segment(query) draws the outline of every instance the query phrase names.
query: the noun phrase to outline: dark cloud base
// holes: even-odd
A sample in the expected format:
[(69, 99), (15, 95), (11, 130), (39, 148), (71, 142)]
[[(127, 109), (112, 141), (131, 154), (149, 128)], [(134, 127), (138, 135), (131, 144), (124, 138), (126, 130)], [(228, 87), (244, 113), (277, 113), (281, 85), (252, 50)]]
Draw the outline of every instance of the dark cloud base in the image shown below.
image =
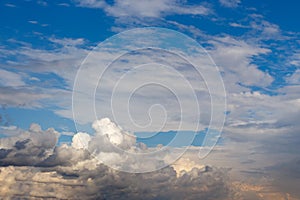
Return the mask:
[(176, 173), (173, 168), (169, 167), (156, 172), (141, 174), (132, 174), (114, 171), (100, 164), (95, 170), (74, 170), (70, 167), (45, 168), (31, 167), (16, 167), (12, 166), (0, 168), (0, 181), (1, 185), (0, 194), (1, 198), (8, 199), (37, 199), (41, 198), (46, 199), (109, 199), (204, 199), (210, 200), (217, 199), (229, 199), (232, 194), (226, 182), (224, 174), (218, 170), (204, 173), (196, 168), (180, 177), (176, 177)]
[[(256, 179), (253, 173), (248, 173), (257, 182), (249, 183), (233, 180), (228, 169), (198, 165), (194, 162), (192, 158), (186, 159), (181, 158), (181, 162), (177, 161), (175, 165), (169, 166), (157, 171), (146, 173), (128, 173), (114, 170), (102, 164), (85, 149), (81, 148), (77, 137), (83, 137), (84, 133), (77, 133), (73, 138), (72, 145), (63, 144), (59, 146), (56, 145), (59, 137), (59, 133), (53, 129), (42, 130), (40, 126), (33, 123), (27, 131), (19, 129), (7, 129), (1, 133), (12, 136), (10, 137), (0, 138), (0, 199), (74, 199), (121, 200), (125, 199), (166, 200), (172, 199), (199, 200), (284, 200), (297, 200), (288, 193), (282, 193), (270, 186), (268, 180), (264, 186), (260, 180), (260, 174)], [(278, 170), (289, 172), (293, 174), (299, 174), (298, 166), (299, 161), (294, 165), (290, 164), (276, 167), (290, 170)], [(119, 145), (133, 145), (132, 141), (123, 140)], [(98, 134), (102, 131), (101, 127), (96, 127), (101, 129), (96, 135), (100, 142), (102, 137), (107, 135)], [(139, 163), (140, 166), (156, 163)], [(191, 155), (197, 155), (198, 150), (189, 154)], [(105, 146), (100, 145), (102, 150), (105, 150)], [(274, 168), (270, 171), (279, 171)], [(94, 143), (89, 142), (89, 145)]]

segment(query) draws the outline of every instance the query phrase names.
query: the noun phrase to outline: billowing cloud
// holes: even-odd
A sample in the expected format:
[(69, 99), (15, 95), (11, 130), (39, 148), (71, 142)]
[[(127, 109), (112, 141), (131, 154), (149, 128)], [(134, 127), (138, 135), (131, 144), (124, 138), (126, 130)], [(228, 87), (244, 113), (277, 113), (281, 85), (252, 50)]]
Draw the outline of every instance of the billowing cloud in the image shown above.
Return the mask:
[[(98, 161), (102, 155), (104, 157), (110, 156), (109, 151), (109, 146), (105, 142), (112, 143), (124, 148), (134, 145), (135, 139), (120, 129), (108, 119), (104, 119), (94, 123), (94, 127), (96, 132), (95, 136), (89, 136), (84, 133), (78, 133), (74, 136), (73, 141), (71, 146), (66, 145), (56, 146), (58, 134), (54, 129), (50, 129), (43, 131), (40, 126), (36, 124), (32, 124), (28, 131), (24, 131), (13, 137), (1, 138), (0, 143), (0, 182), (2, 186), (0, 190), (0, 197), (11, 198), (50, 198), (73, 199), (176, 199), (179, 197), (186, 199), (223, 199), (230, 196), (233, 192), (229, 187), (228, 179), (221, 169), (200, 166), (180, 167), (183, 162), (179, 162), (175, 171), (173, 167), (168, 166), (163, 169), (149, 173), (139, 174), (122, 172), (111, 169)], [(87, 151), (86, 145), (100, 149), (96, 158)], [(108, 141), (103, 141), (105, 137)], [(143, 165), (147, 165), (147, 163), (141, 163)], [(99, 144), (95, 147), (97, 141)]]
[(5, 166), (10, 165), (33, 165), (37, 164), (41, 162), (50, 156), (53, 152), (53, 150), (58, 140), (59, 134), (52, 128), (45, 131), (42, 130), (40, 126), (36, 124), (32, 124), (28, 131), (21, 132), (19, 135), (11, 137), (1, 138), (0, 141), (0, 147), (2, 154), (0, 161), (0, 164)]
[[(45, 198), (78, 199), (176, 199), (231, 199), (235, 200), (242, 199), (256, 199), (285, 198), (296, 199), (294, 190), (280, 189), (273, 185), (272, 179), (262, 178), (259, 174), (267, 174), (263, 169), (271, 165), (273, 174), (278, 173), (287, 166), (277, 162), (278, 158), (289, 160), (294, 158), (298, 155), (295, 151), (294, 157), (287, 152), (282, 151), (285, 147), (282, 142), (286, 138), (281, 138), (261, 135), (255, 139), (238, 142), (231, 141), (227, 146), (217, 146), (212, 155), (200, 161), (198, 157), (199, 147), (193, 147), (184, 156), (174, 163), (162, 169), (147, 173), (128, 173), (112, 169), (106, 165), (117, 159), (126, 160), (123, 155), (113, 151), (112, 146), (107, 144), (112, 143), (125, 150), (133, 149), (146, 152), (150, 149), (143, 145), (137, 145), (133, 136), (119, 127), (108, 119), (102, 119), (93, 123), (96, 134), (78, 133), (73, 136), (72, 145), (55, 146), (59, 133), (52, 129), (42, 130), (38, 124), (32, 124), (27, 132), (13, 127), (1, 130), (2, 132), (13, 136), (0, 139), (0, 182), (2, 186), (0, 190), (0, 197), (12, 198)], [(278, 177), (284, 178), (288, 181), (293, 181), (287, 176), (296, 176), (299, 170), (296, 169), (297, 162), (292, 162), (289, 169), (293, 169), (292, 173), (287, 172)], [(274, 152), (281, 151), (274, 157), (266, 157), (259, 152), (270, 151)], [(141, 162), (143, 163), (132, 163), (127, 167), (142, 167), (153, 163)], [(261, 146), (268, 141), (278, 144), (277, 149), (272, 146)], [(240, 174), (248, 174), (249, 180), (241, 182)], [(249, 157), (244, 157), (255, 147), (258, 154), (253, 154)], [(289, 145), (297, 146), (297, 141), (291, 142), (287, 135)], [(213, 166), (225, 166), (221, 169)], [(165, 157), (166, 161), (172, 154)]]
[(201, 171), (195, 168), (190, 172), (180, 177), (176, 177), (176, 172), (170, 167), (164, 169), (156, 172), (144, 174), (130, 174), (113, 171), (102, 165), (93, 170), (72, 171), (71, 168), (61, 168), (58, 170), (49, 169), (49, 168), (40, 169), (29, 167), (1, 167), (0, 178), (1, 187), (0, 192), (0, 197), (13, 198), (48, 198), (71, 199), (164, 199), (190, 199), (194, 200), (199, 199), (215, 200), (220, 199), (230, 199), (231, 193), (230, 189), (228, 188), (226, 176), (223, 175), (222, 171), (215, 169), (208, 172)]

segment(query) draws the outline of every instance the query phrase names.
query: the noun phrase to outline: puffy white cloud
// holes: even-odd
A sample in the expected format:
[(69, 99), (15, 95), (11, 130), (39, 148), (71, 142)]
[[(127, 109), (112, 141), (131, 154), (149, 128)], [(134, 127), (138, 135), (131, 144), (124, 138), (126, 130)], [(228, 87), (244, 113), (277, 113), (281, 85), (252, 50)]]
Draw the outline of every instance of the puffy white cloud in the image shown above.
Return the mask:
[(88, 146), (89, 141), (90, 143), (91, 138), (89, 134), (80, 132), (76, 134), (72, 137), (72, 147), (74, 147), (76, 149), (86, 149)]
[(113, 124), (109, 118), (103, 118), (103, 119), (95, 121), (92, 126), (96, 132), (96, 138), (101, 137), (101, 138), (106, 137), (108, 138), (109, 142), (113, 144), (124, 148), (128, 148), (134, 145), (136, 141), (135, 142), (135, 137), (134, 135), (127, 132), (123, 131), (121, 127), (118, 127), (114, 122)]

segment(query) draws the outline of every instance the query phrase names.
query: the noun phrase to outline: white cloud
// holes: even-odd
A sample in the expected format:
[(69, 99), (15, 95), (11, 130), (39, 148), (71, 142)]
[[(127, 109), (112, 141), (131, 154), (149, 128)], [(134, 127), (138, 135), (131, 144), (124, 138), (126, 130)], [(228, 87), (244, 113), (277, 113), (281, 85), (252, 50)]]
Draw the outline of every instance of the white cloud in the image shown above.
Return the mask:
[(209, 52), (212, 57), (221, 70), (224, 74), (223, 78), (225, 82), (225, 85), (229, 93), (241, 90), (245, 90), (245, 88), (241, 88), (238, 84), (240, 83), (244, 85), (251, 86), (256, 86), (265, 87), (271, 84), (273, 78), (269, 74), (258, 69), (258, 65), (252, 64), (252, 58), (257, 55), (270, 53), (270, 49), (263, 48), (252, 44), (248, 44), (245, 40), (238, 40), (233, 38), (229, 36), (223, 37), (217, 37), (208, 42), (214, 46)]
[(295, 71), (291, 76), (286, 79), (286, 81), (290, 84), (298, 84), (299, 86), (300, 82), (300, 70), (299, 69)]
[(298, 52), (294, 53), (290, 58), (290, 59), (289, 63), (295, 66), (300, 67), (300, 53)]
[(248, 26), (241, 24), (233, 22), (232, 22), (228, 24), (232, 27), (245, 28), (250, 28), (250, 26)]
[(72, 147), (74, 147), (76, 149), (87, 149), (89, 143), (91, 139), (90, 135), (86, 133), (78, 132), (80, 133), (76, 133), (72, 138)]
[(207, 15), (211, 13), (210, 9), (202, 5), (192, 5), (194, 6), (185, 5), (175, 0), (156, 0), (152, 1), (142, 0), (115, 0), (113, 4), (109, 4), (104, 1), (92, 0), (79, 0), (78, 5), (83, 7), (98, 8), (104, 9), (107, 14), (116, 17), (132, 17), (145, 18), (143, 17), (157, 18), (168, 15), (176, 14), (185, 15)]
[(22, 107), (33, 108), (43, 107), (43, 105), (41, 102), (42, 100), (50, 98), (52, 96), (49, 94), (45, 94), (41, 92), (35, 90), (24, 88), (18, 88), (4, 87), (0, 87), (0, 94), (1, 92), (0, 99), (0, 104), (4, 106), (9, 106), (18, 107), (18, 106)]
[(234, 8), (238, 6), (241, 2), (241, 0), (219, 0), (220, 4), (225, 7)]
[(69, 38), (64, 38), (60, 39), (52, 37), (48, 40), (50, 41), (57, 44), (62, 45), (65, 49), (68, 45), (68, 47), (74, 47), (79, 46), (85, 44), (85, 40), (82, 38), (73, 39)]
[(24, 86), (25, 84), (22, 78), (22, 75), (18, 73), (17, 73), (2, 69), (0, 69), (0, 86), (9, 87), (15, 87)]
[[(271, 53), (269, 49), (262, 47), (257, 43), (250, 40), (237, 39), (226, 35), (217, 37), (205, 35), (210, 45), (209, 52), (221, 70), (227, 91), (227, 101), (231, 112), (228, 116), (228, 124), (233, 124), (244, 123), (243, 126), (231, 126), (232, 132), (246, 131), (244, 132), (260, 132), (269, 130), (270, 132), (275, 131), (274, 127), (279, 126), (277, 116), (286, 117), (290, 124), (294, 123), (289, 116), (289, 113), (294, 113), (296, 109), (285, 108), (283, 105), (296, 106), (288, 100), (299, 98), (299, 88), (286, 88), (281, 92), (289, 94), (276, 96), (271, 96), (260, 93), (250, 93), (251, 89), (243, 87), (238, 83), (249, 86), (265, 87), (269, 86), (273, 79), (269, 74), (260, 70), (253, 62), (253, 57), (264, 54)], [(28, 46), (17, 50), (13, 53), (24, 56), (27, 61), (26, 67), (29, 71), (45, 73), (51, 72), (57, 74), (65, 80), (71, 89), (80, 60), (84, 58), (88, 51), (82, 47), (86, 41), (80, 39), (60, 39), (50, 38), (53, 43), (59, 45), (53, 50), (33, 49)], [(54, 111), (58, 114), (65, 117), (72, 118), (71, 97), (70, 93), (65, 92), (61, 99), (52, 98), (58, 91), (46, 89), (47, 94), (43, 93), (43, 87), (38, 90), (21, 90), (8, 88), (4, 88), (1, 96), (3, 104), (16, 106), (21, 105), (25, 105), (29, 107), (39, 107), (43, 106), (43, 99), (47, 99), (47, 102), (60, 107)], [(156, 100), (163, 104), (165, 103), (167, 110), (171, 110), (172, 114), (168, 113), (171, 119), (165, 130), (177, 128), (177, 122), (175, 109), (168, 109), (176, 104), (175, 99), (170, 98), (170, 94), (161, 89), (154, 91), (153, 88), (144, 88), (144, 95), (137, 95), (135, 100), (144, 100), (135, 102), (134, 112), (135, 118), (141, 124), (149, 121), (149, 116), (158, 123), (164, 120), (164, 111), (158, 107), (149, 110), (149, 106)], [(192, 86), (197, 89), (198, 99), (201, 103), (202, 108), (201, 111), (202, 121), (201, 128), (205, 128), (210, 119), (209, 100), (205, 94), (205, 86), (201, 80), (195, 79), (195, 73), (191, 70), (179, 60), (172, 57), (168, 57), (160, 52), (149, 52), (150, 57), (143, 55), (128, 55), (135, 65), (155, 61), (162, 56), (164, 57), (164, 64), (170, 64), (171, 59), (175, 67), (178, 67), (179, 71), (195, 82), (191, 81)], [(169, 70), (165, 68), (158, 75), (157, 70), (134, 71), (131, 72), (139, 72), (139, 76), (132, 73), (127, 77), (127, 84), (120, 84), (119, 90), (121, 94), (128, 92), (125, 88), (148, 79), (149, 75), (156, 80), (163, 80), (166, 84), (174, 86), (174, 82), (178, 83), (181, 79)], [(106, 98), (106, 91), (111, 91), (113, 85), (110, 81), (115, 80), (120, 74), (116, 67), (116, 71), (107, 72), (110, 79), (105, 79), (106, 89), (101, 95), (96, 96), (97, 108), (100, 112), (98, 117), (113, 117), (102, 113), (110, 112), (110, 105), (102, 101), (101, 96)], [(81, 117), (86, 122), (91, 122), (96, 119), (94, 117), (94, 112), (88, 112), (86, 102), (79, 99), (85, 105), (80, 109)], [(131, 131), (126, 125), (130, 123), (125, 106), (119, 108), (120, 114), (116, 118), (121, 118), (126, 121), (119, 120), (115, 120), (123, 127)], [(101, 55), (105, 61), (112, 59), (116, 56), (113, 52), (97, 52), (93, 55), (97, 58)], [(97, 75), (94, 69), (88, 72), (85, 78), (89, 84), (97, 81)], [(175, 85), (181, 95), (185, 96), (187, 89), (183, 83)], [(185, 113), (196, 113), (192, 106), (185, 106)], [(124, 100), (122, 95), (117, 98), (118, 105), (123, 105)], [(190, 105), (190, 98), (183, 98), (185, 105)], [(122, 70), (127, 68), (126, 62), (115, 63), (122, 64)], [(191, 123), (186, 123), (183, 129), (189, 129)], [(193, 122), (191, 114), (186, 122)], [(154, 67), (153, 69), (163, 69)], [(262, 129), (263, 125), (267, 129)]]

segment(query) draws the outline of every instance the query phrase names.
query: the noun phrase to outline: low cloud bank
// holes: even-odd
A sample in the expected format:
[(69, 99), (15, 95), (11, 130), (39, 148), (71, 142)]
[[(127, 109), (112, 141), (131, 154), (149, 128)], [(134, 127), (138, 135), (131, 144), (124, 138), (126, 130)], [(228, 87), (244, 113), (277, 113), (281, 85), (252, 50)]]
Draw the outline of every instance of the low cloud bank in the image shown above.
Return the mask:
[(159, 170), (146, 173), (130, 173), (119, 171), (108, 166), (105, 164), (113, 165), (114, 163), (130, 161), (128, 167), (133, 169), (140, 168), (152, 168), (168, 161), (172, 155), (165, 154), (155, 162), (128, 158), (120, 151), (114, 151), (115, 146), (127, 152), (144, 153), (154, 151), (162, 147), (150, 148), (143, 144), (137, 144), (134, 136), (119, 127), (107, 118), (94, 122), (93, 127), (96, 132), (92, 135), (85, 133), (77, 133), (73, 136), (72, 145), (63, 144), (59, 146), (56, 145), (60, 134), (52, 128), (43, 131), (38, 124), (32, 124), (28, 130), (21, 130), (15, 127), (3, 129), (1, 134), (8, 136), (0, 139), (0, 198), (9, 199), (104, 199), (186, 199), (196, 200), (201, 199), (209, 200), (260, 199), (267, 199), (277, 195), (277, 199), (286, 198), (286, 194), (270, 192), (266, 194), (264, 186), (256, 186), (234, 182), (230, 179), (228, 170), (204, 165), (195, 162), (190, 158), (184, 156), (174, 163)]

